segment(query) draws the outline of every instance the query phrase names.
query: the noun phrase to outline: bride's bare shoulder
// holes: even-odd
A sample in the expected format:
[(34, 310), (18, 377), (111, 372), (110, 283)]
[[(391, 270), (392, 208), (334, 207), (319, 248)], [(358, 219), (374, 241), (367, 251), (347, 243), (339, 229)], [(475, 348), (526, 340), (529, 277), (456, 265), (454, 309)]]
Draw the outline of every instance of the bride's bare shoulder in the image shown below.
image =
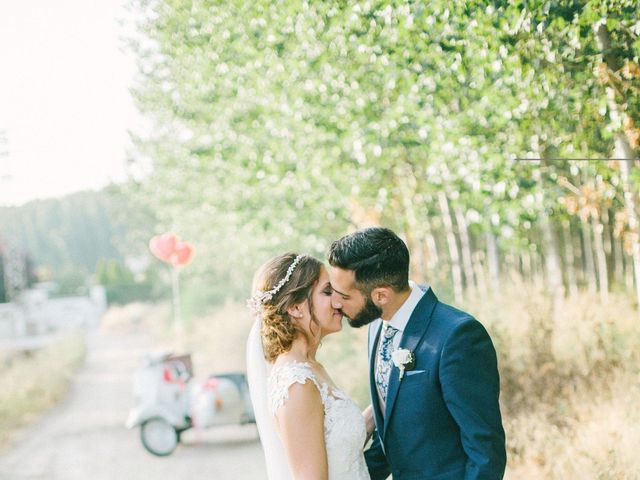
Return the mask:
[(313, 370), (309, 362), (300, 361), (294, 358), (281, 358), (282, 356), (276, 360), (269, 376), (269, 392), (272, 405), (272, 412), (276, 413), (282, 406), (287, 405), (287, 411), (291, 408), (299, 409), (301, 403), (308, 402), (311, 408), (318, 401), (322, 402), (320, 391), (321, 387)]
[(279, 419), (286, 418), (290, 420), (295, 419), (302, 421), (310, 415), (322, 414), (324, 409), (321, 394), (315, 381), (294, 381), (287, 386), (279, 404), (274, 405), (274, 412)]

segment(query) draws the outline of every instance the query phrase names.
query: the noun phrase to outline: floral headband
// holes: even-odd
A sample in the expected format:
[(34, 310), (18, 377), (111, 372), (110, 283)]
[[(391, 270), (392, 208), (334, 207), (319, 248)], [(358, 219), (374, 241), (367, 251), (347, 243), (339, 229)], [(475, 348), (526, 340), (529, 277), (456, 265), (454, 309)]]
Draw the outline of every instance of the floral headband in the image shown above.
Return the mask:
[(284, 277), (271, 289), (265, 292), (261, 291), (257, 291), (247, 302), (248, 307), (250, 308), (255, 315), (261, 314), (264, 303), (272, 299), (289, 280), (294, 270), (300, 261), (305, 255), (302, 254), (297, 256), (289, 267)]

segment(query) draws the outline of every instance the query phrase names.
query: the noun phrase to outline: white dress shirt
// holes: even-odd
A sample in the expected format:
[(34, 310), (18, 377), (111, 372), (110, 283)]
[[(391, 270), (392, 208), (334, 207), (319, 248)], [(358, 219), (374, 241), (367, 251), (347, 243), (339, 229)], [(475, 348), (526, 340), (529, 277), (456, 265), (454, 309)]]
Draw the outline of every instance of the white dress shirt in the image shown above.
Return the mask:
[[(398, 330), (392, 340), (392, 352), (398, 349), (404, 331), (411, 316), (417, 305), (424, 295), (425, 291), (412, 281), (410, 281), (411, 292), (409, 296), (388, 322), (382, 319), (382, 333), (386, 329), (388, 325)], [(378, 366), (378, 351), (380, 344), (381, 334), (375, 350), (376, 357), (376, 373)], [(385, 406), (379, 391), (378, 393), (381, 407), (384, 413)]]
[(383, 326), (382, 328), (386, 328), (386, 323), (400, 331), (393, 337), (393, 350), (397, 349), (400, 343), (402, 335), (413, 312), (419, 302), (422, 298), (425, 292), (418, 285), (411, 281), (410, 282), (411, 292), (409, 296), (389, 321), (382, 320)]

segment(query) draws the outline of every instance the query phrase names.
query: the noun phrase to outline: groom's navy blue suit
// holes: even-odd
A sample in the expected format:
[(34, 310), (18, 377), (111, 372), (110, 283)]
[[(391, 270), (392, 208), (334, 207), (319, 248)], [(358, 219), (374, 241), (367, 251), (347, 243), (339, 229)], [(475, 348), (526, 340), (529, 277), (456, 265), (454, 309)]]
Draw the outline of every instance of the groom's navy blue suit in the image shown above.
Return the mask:
[(499, 407), (499, 377), (495, 350), (489, 336), (483, 326), (468, 314), (440, 302), (430, 288), (420, 287), (426, 292), (414, 310), (403, 333), (399, 347), (414, 351), (416, 359), (415, 369), (406, 372), (400, 381), (398, 368), (391, 368), (385, 412), (381, 412), (375, 380), (375, 366), (376, 350), (381, 328), (381, 320), (372, 323), (369, 329), (370, 384), (376, 429), (371, 447), (364, 453), (372, 480), (381, 480), (393, 473), (393, 480), (441, 480), (502, 479), (506, 463), (505, 440)]

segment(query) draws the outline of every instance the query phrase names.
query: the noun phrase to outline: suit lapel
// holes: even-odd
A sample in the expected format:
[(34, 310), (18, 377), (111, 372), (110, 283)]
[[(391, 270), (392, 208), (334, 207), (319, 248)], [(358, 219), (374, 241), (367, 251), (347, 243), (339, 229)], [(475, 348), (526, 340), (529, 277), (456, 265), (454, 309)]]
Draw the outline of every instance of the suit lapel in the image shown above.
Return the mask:
[[(415, 351), (420, 341), (426, 332), (431, 321), (431, 316), (438, 300), (430, 287), (428, 288), (412, 313), (405, 329), (403, 333), (399, 348)], [(400, 369), (394, 366), (391, 370), (388, 389), (384, 419), (383, 438), (391, 415), (401, 382), (399, 378)]]
[(376, 319), (370, 326), (368, 334), (368, 338), (369, 360), (375, 355), (375, 351), (380, 332), (381, 330), (382, 322), (380, 319)]
[(376, 347), (378, 343), (382, 325), (382, 320), (376, 320), (369, 330), (369, 334), (370, 338), (373, 337), (373, 341), (369, 341), (369, 362), (370, 390), (376, 426), (379, 432), (382, 432), (383, 419), (378, 396), (375, 379)]

